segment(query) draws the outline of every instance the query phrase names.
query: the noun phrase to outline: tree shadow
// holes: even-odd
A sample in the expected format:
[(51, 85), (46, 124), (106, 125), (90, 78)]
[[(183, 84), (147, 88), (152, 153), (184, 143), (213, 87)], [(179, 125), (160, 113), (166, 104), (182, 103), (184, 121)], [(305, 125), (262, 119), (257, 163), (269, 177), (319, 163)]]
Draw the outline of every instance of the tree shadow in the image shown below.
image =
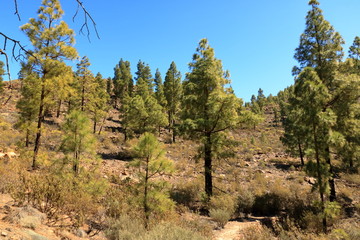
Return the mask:
[(133, 157), (129, 151), (119, 151), (121, 152), (103, 153), (99, 153), (100, 157), (105, 160), (116, 160), (129, 161), (133, 160)]

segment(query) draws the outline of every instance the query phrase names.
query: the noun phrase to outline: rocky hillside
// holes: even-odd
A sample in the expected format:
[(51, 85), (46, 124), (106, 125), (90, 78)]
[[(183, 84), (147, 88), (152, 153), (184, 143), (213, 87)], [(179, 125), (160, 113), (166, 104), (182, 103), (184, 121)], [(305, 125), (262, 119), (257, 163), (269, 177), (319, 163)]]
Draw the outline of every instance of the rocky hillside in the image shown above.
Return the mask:
[[(265, 113), (265, 121), (255, 128), (240, 128), (231, 132), (230, 141), (232, 139), (231, 156), (225, 157), (220, 156), (215, 159), (214, 168), (214, 182), (216, 199), (209, 203), (221, 210), (217, 215), (209, 215), (209, 206), (204, 203), (203, 194), (203, 164), (198, 155), (198, 144), (188, 139), (179, 138), (176, 143), (170, 144), (170, 134), (163, 128), (157, 139), (163, 143), (166, 157), (175, 163), (175, 171), (172, 175), (161, 176), (171, 184), (169, 190), (171, 198), (175, 203), (175, 211), (165, 216), (155, 216), (156, 221), (176, 224), (202, 236), (194, 239), (210, 238), (217, 239), (267, 239), (285, 237), (280, 239), (314, 239), (324, 237), (317, 234), (321, 228), (318, 222), (316, 212), (311, 206), (318, 196), (311, 189), (317, 183), (315, 179), (307, 176), (300, 164), (300, 160), (287, 154), (279, 138), (283, 131), (280, 125), (275, 123), (270, 107)], [(112, 109), (104, 123), (102, 132), (98, 137), (97, 153), (99, 162), (98, 167), (98, 181), (109, 182), (108, 192), (94, 202), (89, 204), (89, 213), (80, 225), (74, 223), (78, 216), (72, 216), (73, 210), (66, 213), (57, 213), (56, 218), (48, 211), (42, 211), (47, 203), (37, 202), (29, 197), (37, 189), (26, 186), (25, 198), (17, 188), (33, 177), (39, 180), (44, 169), (49, 168), (52, 163), (44, 160), (42, 169), (33, 172), (29, 170), (29, 150), (23, 147), (24, 133), (16, 127), (18, 116), (16, 103), (19, 98), (20, 83), (14, 80), (12, 90), (7, 89), (0, 99), (0, 151), (1, 175), (0, 192), (0, 239), (119, 239), (114, 237), (114, 228), (124, 234), (125, 220), (121, 220), (122, 227), (115, 228), (119, 222), (112, 222), (118, 214), (140, 215), (132, 205), (133, 201), (131, 186), (137, 185), (136, 168), (130, 164), (133, 158), (132, 146), (136, 143), (136, 139), (124, 142), (118, 111)], [(336, 184), (338, 191), (338, 201), (341, 205), (340, 211), (331, 223), (333, 229), (328, 238), (342, 234), (350, 238), (331, 238), (335, 239), (356, 239), (352, 236), (360, 236), (359, 223), (360, 195), (360, 175), (340, 172), (341, 165), (338, 161), (335, 166), (338, 170)], [(60, 126), (64, 121), (64, 114), (57, 118), (50, 115), (45, 118), (45, 133), (41, 152), (44, 159), (59, 159), (64, 156), (58, 151), (62, 135)], [(157, 232), (139, 233), (138, 238), (144, 239)], [(226, 213), (231, 207), (231, 214), (226, 218)]]

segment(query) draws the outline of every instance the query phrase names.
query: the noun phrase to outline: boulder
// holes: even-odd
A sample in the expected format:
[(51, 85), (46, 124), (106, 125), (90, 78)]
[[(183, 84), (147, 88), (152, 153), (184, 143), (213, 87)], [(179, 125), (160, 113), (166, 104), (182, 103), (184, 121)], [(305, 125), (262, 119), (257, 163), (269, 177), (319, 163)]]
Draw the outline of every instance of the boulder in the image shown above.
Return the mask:
[(16, 209), (11, 211), (5, 218), (6, 221), (14, 224), (18, 224), (23, 227), (34, 229), (35, 229), (46, 220), (46, 215), (43, 213), (32, 207), (27, 205), (27, 206), (19, 208)]

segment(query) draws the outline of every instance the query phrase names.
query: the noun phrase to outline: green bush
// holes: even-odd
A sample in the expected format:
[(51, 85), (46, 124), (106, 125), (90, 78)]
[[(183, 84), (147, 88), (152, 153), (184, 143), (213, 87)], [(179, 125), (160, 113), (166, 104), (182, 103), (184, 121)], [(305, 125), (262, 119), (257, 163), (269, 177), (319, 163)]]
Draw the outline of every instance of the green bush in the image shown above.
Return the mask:
[(227, 195), (228, 194), (224, 194), (220, 195), (211, 197), (209, 204), (209, 209), (221, 209), (227, 211), (230, 215), (231, 216), (233, 215), (236, 209), (236, 202), (233, 196)]
[(216, 222), (219, 228), (223, 228), (230, 219), (232, 214), (228, 211), (224, 209), (210, 209), (209, 214), (212, 219)]
[(238, 214), (242, 213), (246, 215), (244, 216), (247, 217), (252, 211), (253, 206), (255, 199), (255, 197), (252, 192), (247, 189), (243, 188), (241, 190), (240, 188), (240, 193), (238, 194), (237, 203), (236, 213)]
[(132, 240), (141, 239), (143, 235), (145, 235), (146, 230), (142, 223), (139, 219), (134, 218), (127, 215), (122, 215), (115, 220), (113, 220), (109, 225), (109, 227), (105, 232), (106, 237), (110, 240)]
[(193, 210), (197, 210), (199, 201), (200, 201), (200, 194), (202, 190), (201, 185), (198, 181), (189, 181), (185, 182), (181, 182), (174, 186), (170, 191), (170, 198), (178, 204), (184, 205), (185, 206)]
[(255, 215), (268, 216), (272, 216), (280, 213), (280, 212), (282, 208), (282, 201), (283, 199), (277, 195), (273, 193), (266, 193), (263, 195), (257, 196), (255, 199), (254, 204), (252, 210)]
[(76, 177), (71, 173), (61, 172), (63, 173), (46, 172), (44, 169), (43, 172), (31, 173), (24, 172), (20, 177), (19, 184), (12, 190), (12, 196), (19, 205), (27, 203), (33, 206), (46, 214), (49, 219), (54, 223), (61, 221), (61, 216), (65, 214), (70, 216), (73, 226), (79, 226), (88, 218), (97, 214), (97, 209), (99, 209), (99, 205), (98, 203), (106, 190), (106, 183), (94, 176), (90, 176), (90, 174), (81, 174)]
[(236, 209), (236, 202), (233, 197), (229, 195), (223, 194), (224, 195), (220, 195), (212, 197), (211, 198), (209, 204), (209, 214), (212, 219), (218, 224), (218, 227), (223, 228), (225, 225), (231, 218), (234, 214)]

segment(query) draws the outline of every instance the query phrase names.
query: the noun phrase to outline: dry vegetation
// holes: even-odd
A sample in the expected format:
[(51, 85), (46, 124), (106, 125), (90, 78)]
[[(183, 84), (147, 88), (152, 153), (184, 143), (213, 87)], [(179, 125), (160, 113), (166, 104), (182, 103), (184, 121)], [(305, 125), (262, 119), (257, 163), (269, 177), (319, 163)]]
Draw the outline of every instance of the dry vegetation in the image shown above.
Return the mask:
[[(152, 213), (150, 228), (145, 230), (137, 189), (133, 187), (138, 181), (134, 174), (135, 168), (130, 165), (133, 155), (131, 148), (137, 140), (124, 141), (124, 136), (117, 131), (120, 127), (117, 111), (111, 110), (104, 129), (98, 137), (98, 164), (92, 163), (85, 166), (87, 172), (75, 178), (70, 174), (58, 174), (62, 156), (58, 148), (61, 137), (59, 125), (63, 120), (52, 117), (46, 117), (44, 141), (39, 157), (41, 168), (35, 171), (30, 171), (31, 149), (26, 149), (23, 145), (24, 136), (16, 128), (17, 113), (15, 103), (19, 96), (16, 89), (11, 94), (8, 90), (0, 99), (1, 104), (11, 96), (8, 102), (0, 110), (0, 150), (4, 152), (15, 152), (17, 157), (0, 159), (0, 190), (1, 194), (0, 215), (0, 233), (6, 239), (18, 239), (35, 234), (52, 239), (76, 239), (80, 237), (95, 239), (207, 239), (219, 237), (218, 230), (229, 224), (239, 224), (238, 230), (231, 234), (230, 239), (360, 239), (359, 217), (360, 213), (360, 174), (340, 172), (336, 180), (340, 210), (330, 220), (330, 232), (326, 235), (322, 234), (321, 217), (315, 203), (318, 199), (317, 194), (312, 192), (313, 179), (306, 177), (300, 166), (299, 159), (287, 155), (279, 139), (283, 129), (273, 124), (273, 116), (270, 111), (266, 113), (266, 120), (255, 129), (237, 129), (231, 133), (230, 139), (237, 142), (233, 147), (233, 155), (217, 157), (214, 166), (214, 195), (208, 203), (203, 188), (203, 164), (197, 155), (198, 145), (192, 141), (179, 138), (175, 144), (169, 144), (171, 135), (164, 129), (158, 139), (165, 144), (166, 157), (174, 161), (176, 170), (173, 174), (159, 177), (168, 181), (167, 189), (176, 206), (157, 210)], [(39, 220), (29, 220), (29, 216), (23, 217), (24, 209), (33, 208), (45, 215)], [(337, 163), (336, 168), (340, 170), (341, 164)], [(25, 221), (25, 225), (18, 222)]]

